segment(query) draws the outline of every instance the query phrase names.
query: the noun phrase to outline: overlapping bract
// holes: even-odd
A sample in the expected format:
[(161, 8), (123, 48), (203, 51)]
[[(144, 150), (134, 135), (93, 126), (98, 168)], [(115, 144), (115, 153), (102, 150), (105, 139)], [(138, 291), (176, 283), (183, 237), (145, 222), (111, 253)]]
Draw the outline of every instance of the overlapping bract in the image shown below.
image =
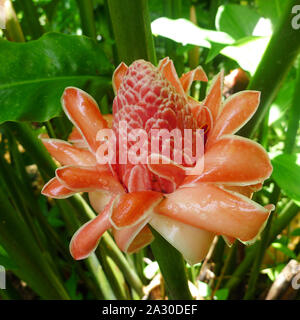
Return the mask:
[[(222, 91), (223, 73), (218, 74), (213, 81), (209, 93), (203, 102), (198, 102), (187, 95), (193, 80), (208, 81), (204, 71), (199, 67), (178, 78), (172, 61), (166, 57), (160, 62), (158, 68), (142, 60), (135, 61), (129, 68), (123, 62), (116, 70), (113, 77), (113, 85), (116, 95), (113, 105), (113, 115), (102, 116), (96, 102), (86, 93), (76, 88), (70, 87), (65, 89), (62, 99), (64, 111), (75, 126), (67, 142), (54, 139), (42, 139), (47, 149), (63, 166), (57, 169), (55, 177), (44, 186), (42, 194), (54, 198), (66, 198), (77, 192), (88, 192), (91, 204), (97, 213), (97, 217), (83, 225), (74, 235), (70, 244), (70, 252), (75, 259), (83, 259), (95, 250), (102, 235), (107, 230), (111, 228), (117, 245), (125, 252), (135, 252), (154, 240), (148, 225), (154, 228), (185, 256), (187, 261), (192, 264), (200, 261), (204, 258), (215, 235), (223, 235), (230, 244), (236, 239), (246, 242), (253, 240), (262, 229), (272, 209), (271, 205), (265, 208), (251, 200), (252, 193), (260, 189), (265, 179), (270, 176), (272, 169), (267, 153), (261, 146), (251, 140), (233, 135), (251, 118), (258, 106), (260, 95), (257, 91), (242, 91), (222, 102)], [(120, 121), (127, 121), (129, 131), (138, 128), (150, 133), (151, 129), (205, 129), (204, 171), (199, 175), (193, 168), (197, 166), (197, 161), (193, 166), (170, 164), (123, 164), (105, 165), (97, 163), (96, 152), (102, 142), (96, 139), (99, 130), (112, 127), (116, 135), (118, 145), (118, 125)]]

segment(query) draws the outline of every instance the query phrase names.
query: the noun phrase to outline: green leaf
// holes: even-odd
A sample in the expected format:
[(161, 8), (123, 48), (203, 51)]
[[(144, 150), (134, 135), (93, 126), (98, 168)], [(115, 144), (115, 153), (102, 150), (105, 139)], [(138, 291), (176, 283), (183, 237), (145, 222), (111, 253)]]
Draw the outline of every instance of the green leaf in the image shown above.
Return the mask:
[(184, 44), (182, 45), (190, 44), (208, 48), (211, 48), (210, 40), (212, 42), (223, 44), (234, 44), (234, 39), (230, 37), (227, 33), (205, 29), (197, 26), (190, 21), (183, 19), (178, 19), (174, 20), (163, 17), (164, 18), (159, 18), (152, 22), (151, 26), (153, 34), (162, 36)]
[(296, 259), (296, 255), (293, 251), (283, 244), (278, 242), (274, 242), (273, 244), (272, 242), (272, 247), (280, 251), (286, 255), (287, 257), (291, 258)]
[(298, 228), (294, 229), (291, 233), (291, 236), (300, 236), (300, 228)]
[(286, 264), (278, 264), (278, 265), (272, 268), (267, 268), (261, 271), (262, 274), (266, 274), (273, 283), (277, 277), (283, 269), (284, 268)]
[(294, 91), (295, 89), (295, 81), (292, 79), (287, 79), (283, 84), (275, 99), (270, 108), (269, 125), (270, 125), (281, 119), (290, 107), (292, 103)]
[(227, 300), (227, 299), (229, 295), (229, 289), (225, 288), (221, 289), (220, 289), (215, 292), (214, 296), (214, 300)]
[(73, 268), (70, 278), (65, 282), (65, 286), (72, 300), (82, 300), (82, 296), (83, 297), (81, 293), (77, 293), (78, 282), (77, 275), (74, 269)]
[(216, 17), (216, 30), (228, 33), (231, 37), (237, 40), (252, 35), (255, 28), (260, 18), (260, 17), (254, 10), (249, 8), (245, 6), (233, 4), (225, 5), (219, 7)]
[(274, 28), (278, 23), (284, 11), (286, 5), (287, 5), (288, 1), (276, 0), (256, 0), (256, 4), (258, 9), (258, 13), (264, 17), (270, 19)]
[(0, 244), (0, 266), (3, 266), (5, 269), (10, 270), (17, 268), (16, 264), (13, 261), (9, 256), (8, 254), (2, 246)]
[(237, 41), (235, 44), (227, 46), (221, 50), (221, 54), (222, 54), (236, 61), (244, 70), (248, 71), (252, 74), (254, 74), (259, 64), (271, 37), (260, 37), (248, 36)]
[(6, 61), (0, 64), (0, 123), (7, 121), (45, 121), (59, 115), (61, 111), (61, 106), (60, 99), (65, 87), (70, 86), (75, 86), (86, 90), (98, 99), (100, 99), (110, 83), (110, 79), (111, 65), (95, 41), (82, 36), (70, 36), (57, 33), (48, 33), (39, 39), (26, 43), (15, 43), (4, 40), (0, 40), (0, 61)]
[(300, 201), (300, 188), (299, 184), (300, 178), (300, 166), (296, 163), (297, 159), (295, 155), (282, 154), (272, 159), (273, 171), (272, 177), (283, 191), (293, 200)]

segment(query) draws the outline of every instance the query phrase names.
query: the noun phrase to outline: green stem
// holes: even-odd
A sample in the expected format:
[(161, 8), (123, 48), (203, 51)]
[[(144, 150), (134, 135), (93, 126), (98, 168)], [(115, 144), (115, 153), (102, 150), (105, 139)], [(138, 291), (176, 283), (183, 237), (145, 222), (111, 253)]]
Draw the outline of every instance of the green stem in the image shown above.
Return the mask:
[(300, 49), (300, 31), (292, 28), (291, 22), (293, 17), (292, 11), (292, 7), (300, 4), (300, 0), (290, 0), (285, 12), (273, 35), (260, 63), (249, 85), (249, 89), (261, 91), (261, 102), (258, 110), (252, 118), (238, 133), (244, 136), (252, 137), (257, 130), (267, 111), (270, 105), (276, 96), (291, 66), (298, 54)]
[(27, 28), (27, 33), (30, 35), (32, 40), (34, 39), (38, 39), (44, 32), (43, 28), (40, 23), (39, 20), (39, 16), (37, 11), (37, 7), (34, 4), (32, 0), (22, 0), (17, 2), (23, 12), (23, 19), (26, 24), (24, 27), (25, 34), (26, 34), (26, 30)]
[(108, 277), (110, 280), (110, 284), (114, 290), (117, 299), (120, 300), (126, 300), (129, 298), (127, 294), (128, 293), (126, 289), (128, 289), (124, 278), (120, 270), (108, 254), (105, 246), (103, 242), (100, 242), (98, 251), (97, 252), (101, 258), (101, 263), (104, 269), (105, 273)]
[[(148, 0), (108, 0), (108, 6), (118, 53), (119, 60), (129, 64), (138, 59), (145, 59), (155, 64), (156, 64), (156, 58), (150, 24), (150, 19), (148, 9)], [(124, 27), (124, 23), (126, 24), (126, 28)]]
[(16, 275), (28, 283), (31, 288), (38, 294), (45, 299), (69, 299), (69, 296), (49, 263), (46, 255), (42, 253), (25, 222), (19, 218), (15, 211), (15, 210), (6, 198), (2, 190), (0, 190), (0, 209), (1, 213), (0, 222), (0, 241), (3, 246), (17, 265), (17, 269), (13, 271), (17, 274)]
[(155, 238), (151, 246), (154, 255), (159, 264), (160, 270), (164, 278), (170, 296), (169, 297), (170, 299), (183, 300), (191, 300), (192, 298), (188, 285), (187, 277), (184, 259), (180, 253), (174, 248), (170, 246), (170, 244), (153, 229), (151, 228)]
[[(129, 264), (125, 257), (117, 246), (112, 238), (108, 232), (103, 234), (101, 241), (105, 245), (106, 251), (108, 254), (120, 269), (123, 273), (125, 278), (128, 282), (142, 298), (143, 295), (143, 285), (141, 281), (137, 275), (134, 270)], [(95, 218), (95, 214), (88, 204), (84, 200), (80, 195), (76, 195), (72, 197), (72, 206), (80, 213), (82, 221), (84, 222), (91, 219)]]
[(76, 0), (80, 15), (82, 28), (83, 34), (94, 39), (96, 39), (97, 36), (93, 9), (93, 1), (91, 0), (83, 0), (85, 1), (80, 0)]
[(299, 59), (295, 89), (292, 104), (289, 110), (289, 114), (288, 127), (286, 135), (284, 150), (285, 153), (292, 154), (294, 150), (296, 143), (297, 132), (299, 127), (300, 114), (299, 110), (300, 92), (300, 59)]

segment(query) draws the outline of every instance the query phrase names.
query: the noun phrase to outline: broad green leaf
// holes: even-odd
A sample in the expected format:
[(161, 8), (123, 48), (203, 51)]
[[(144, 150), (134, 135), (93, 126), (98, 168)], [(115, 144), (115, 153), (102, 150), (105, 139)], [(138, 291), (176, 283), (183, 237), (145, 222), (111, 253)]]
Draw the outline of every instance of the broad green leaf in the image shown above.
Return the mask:
[(184, 19), (180, 19), (174, 20), (166, 18), (159, 18), (152, 22), (151, 26), (153, 34), (162, 36), (171, 39), (184, 45), (190, 44), (199, 46), (211, 49), (210, 50), (206, 63), (212, 60), (216, 55), (220, 53), (236, 61), (243, 69), (248, 71), (252, 74), (254, 73), (269, 42), (270, 37), (265, 37), (247, 36), (236, 41), (225, 32), (216, 31), (200, 28), (189, 21)]
[(182, 43), (183, 45), (190, 44), (208, 48), (212, 47), (211, 46), (210, 41), (223, 44), (230, 44), (234, 43), (234, 39), (224, 32), (220, 32), (201, 28), (197, 26), (191, 22), (185, 19), (178, 19), (174, 20), (163, 17), (164, 18), (159, 18), (153, 21), (151, 25), (152, 32), (154, 35), (158, 35), (174, 40), (174, 41)]
[(292, 199), (299, 202), (300, 200), (300, 183), (299, 185), (300, 177), (300, 166), (296, 163), (297, 159), (295, 155), (282, 154), (272, 159), (273, 171), (272, 176), (273, 178), (279, 186), (286, 194), (288, 196)]
[(5, 62), (0, 64), (0, 123), (7, 121), (45, 121), (59, 115), (61, 111), (61, 106), (60, 99), (65, 87), (69, 86), (73, 86), (81, 88), (94, 95), (95, 99), (100, 99), (110, 83), (110, 79), (111, 65), (95, 41), (82, 36), (71, 36), (55, 33), (49, 33), (37, 40), (25, 43), (15, 43), (4, 40), (0, 40), (0, 61)]
[(225, 32), (233, 38), (237, 40), (252, 35), (255, 28), (260, 18), (260, 16), (252, 9), (248, 7), (240, 5), (232, 4), (224, 5), (219, 7), (216, 17), (216, 29), (219, 31)]

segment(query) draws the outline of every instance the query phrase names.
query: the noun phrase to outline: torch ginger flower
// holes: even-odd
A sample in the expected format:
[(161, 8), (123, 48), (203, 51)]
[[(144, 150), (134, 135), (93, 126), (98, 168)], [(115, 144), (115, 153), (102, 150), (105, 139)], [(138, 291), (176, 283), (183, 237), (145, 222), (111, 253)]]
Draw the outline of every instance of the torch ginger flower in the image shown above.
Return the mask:
[[(256, 91), (243, 91), (233, 95), (222, 103), (222, 92), (223, 72), (219, 73), (213, 81), (209, 92), (204, 101), (198, 102), (187, 95), (193, 80), (208, 81), (201, 66), (185, 74), (178, 78), (173, 63), (169, 58), (164, 58), (157, 68), (150, 63), (139, 59), (128, 67), (122, 62), (113, 74), (113, 85), (116, 96), (113, 103), (113, 115), (102, 116), (96, 102), (86, 93), (79, 89), (71, 87), (66, 88), (61, 99), (64, 111), (75, 127), (69, 137), (69, 142), (54, 139), (42, 138), (43, 143), (53, 157), (57, 159), (63, 166), (56, 170), (56, 176), (45, 185), (42, 192), (46, 196), (60, 199), (68, 197), (78, 192), (88, 192), (90, 203), (98, 214), (95, 218), (83, 225), (74, 235), (70, 244), (70, 252), (75, 259), (84, 259), (95, 250), (105, 230), (111, 229), (117, 244), (124, 252), (133, 253), (150, 243), (153, 239), (148, 223), (182, 253), (186, 260), (191, 264), (199, 262), (204, 258), (215, 235), (222, 235), (230, 244), (237, 239), (246, 243), (255, 239), (264, 226), (273, 207), (272, 205), (263, 207), (251, 200), (252, 193), (260, 189), (265, 179), (270, 176), (272, 169), (267, 153), (259, 144), (248, 139), (234, 135), (254, 114), (259, 104), (260, 93)], [(205, 130), (204, 139), (204, 169), (200, 175), (196, 170), (199, 159), (191, 165), (185, 163), (179, 165), (171, 159), (170, 164), (146, 162), (146, 164), (120, 163), (120, 153), (116, 154), (117, 163), (100, 164), (97, 151), (104, 142), (96, 136), (101, 129), (111, 128), (116, 135), (116, 144), (124, 146), (119, 130), (120, 121), (127, 121), (129, 135), (133, 129), (144, 129), (150, 135), (151, 129), (178, 129), (182, 132), (186, 129), (195, 130), (201, 128)], [(148, 159), (156, 155), (149, 153)]]

